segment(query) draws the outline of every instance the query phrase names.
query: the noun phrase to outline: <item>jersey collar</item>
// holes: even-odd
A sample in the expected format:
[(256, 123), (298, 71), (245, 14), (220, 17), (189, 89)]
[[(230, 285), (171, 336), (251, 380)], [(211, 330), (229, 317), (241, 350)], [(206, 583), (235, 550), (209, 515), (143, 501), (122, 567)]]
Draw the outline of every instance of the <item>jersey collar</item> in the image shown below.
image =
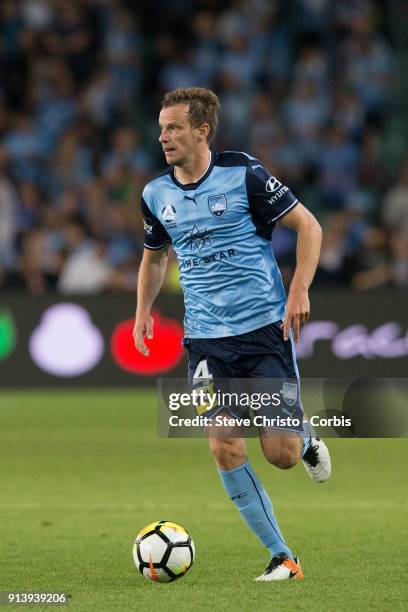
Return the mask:
[(210, 155), (211, 157), (209, 165), (206, 171), (198, 181), (194, 183), (183, 184), (179, 182), (175, 176), (174, 170), (174, 166), (171, 166), (170, 172), (170, 176), (172, 180), (176, 185), (176, 186), (185, 191), (189, 191), (197, 189), (208, 177), (211, 173), (213, 168), (215, 159), (215, 155), (216, 155), (214, 151), (210, 151)]

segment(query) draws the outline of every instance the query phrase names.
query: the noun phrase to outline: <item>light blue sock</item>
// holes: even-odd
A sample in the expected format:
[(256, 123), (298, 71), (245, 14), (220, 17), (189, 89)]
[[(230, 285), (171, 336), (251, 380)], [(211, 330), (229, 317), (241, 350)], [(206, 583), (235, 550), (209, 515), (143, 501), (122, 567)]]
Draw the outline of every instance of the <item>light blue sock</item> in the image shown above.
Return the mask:
[(275, 517), (270, 499), (264, 488), (252, 469), (248, 461), (242, 465), (229, 471), (219, 470), (222, 482), (229, 496), (239, 510), (242, 516), (246, 522), (273, 556), (279, 553), (283, 552), (287, 554), (289, 558), (293, 559), (293, 555), (284, 540)]

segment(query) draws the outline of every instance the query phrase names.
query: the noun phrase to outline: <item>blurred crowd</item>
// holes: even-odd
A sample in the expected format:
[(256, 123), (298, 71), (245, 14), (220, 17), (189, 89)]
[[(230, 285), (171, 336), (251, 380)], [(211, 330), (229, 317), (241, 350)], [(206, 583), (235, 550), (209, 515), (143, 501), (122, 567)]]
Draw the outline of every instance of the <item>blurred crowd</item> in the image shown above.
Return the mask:
[[(123, 0), (0, 0), (0, 288), (27, 291), (37, 295), (51, 289), (64, 293), (95, 293), (108, 290), (134, 291), (144, 242), (139, 203), (144, 184), (165, 166), (158, 143), (157, 117), (163, 92), (182, 86), (206, 86), (215, 90), (223, 106), (215, 148), (244, 150), (256, 156), (315, 213), (324, 228), (324, 240), (316, 284), (323, 286), (347, 286), (363, 291), (385, 286), (408, 289), (408, 156), (403, 129), (403, 100), (398, 99), (403, 83), (403, 44), (408, 35), (407, 2), (354, 0), (229, 0), (127, 2)], [(293, 268), (295, 236), (280, 226), (274, 231), (273, 246), (287, 281)], [(172, 258), (167, 281), (168, 291), (178, 291), (176, 262)]]

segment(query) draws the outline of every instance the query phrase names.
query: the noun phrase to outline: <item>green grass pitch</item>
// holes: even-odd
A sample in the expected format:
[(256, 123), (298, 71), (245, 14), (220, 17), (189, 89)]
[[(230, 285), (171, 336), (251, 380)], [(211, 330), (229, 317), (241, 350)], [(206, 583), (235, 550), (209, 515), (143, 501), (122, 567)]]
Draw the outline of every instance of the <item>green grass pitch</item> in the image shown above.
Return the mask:
[[(365, 610), (404, 610), (408, 599), (406, 575), (408, 451), (408, 440), (329, 440), (333, 462), (333, 477), (324, 485), (312, 483), (301, 465), (289, 471), (280, 471), (265, 462), (255, 439), (248, 443), (253, 466), (269, 492), (286, 539), (301, 560), (306, 579), (302, 582), (254, 583), (268, 561), (268, 555), (242, 521), (236, 509), (226, 497), (204, 439), (157, 439), (156, 431), (155, 393), (136, 390), (104, 391), (40, 391), (0, 393), (0, 590), (65, 591), (72, 595), (68, 611), (212, 611), (321, 610), (328, 611)], [(133, 538), (146, 523), (163, 519), (179, 522), (189, 530), (196, 544), (197, 556), (191, 571), (179, 581), (165, 586), (148, 582), (135, 569), (132, 557)]]

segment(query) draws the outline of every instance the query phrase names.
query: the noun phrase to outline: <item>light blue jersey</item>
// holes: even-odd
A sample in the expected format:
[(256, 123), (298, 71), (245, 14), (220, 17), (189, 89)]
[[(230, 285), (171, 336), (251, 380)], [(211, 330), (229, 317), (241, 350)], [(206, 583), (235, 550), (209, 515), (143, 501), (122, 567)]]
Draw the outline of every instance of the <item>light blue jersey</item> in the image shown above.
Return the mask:
[(256, 159), (243, 153), (226, 151), (221, 153), (213, 153), (208, 170), (197, 183), (183, 185), (174, 177), (174, 166), (147, 184), (143, 192), (142, 202), (145, 230), (145, 248), (160, 249), (168, 242), (172, 244), (179, 263), (181, 284), (185, 302), (185, 335), (189, 338), (213, 338), (234, 336), (254, 330), (284, 318), (286, 297), (280, 273), (270, 243), (273, 228), (276, 222), (296, 206), (297, 200), (288, 188), (268, 173)]

